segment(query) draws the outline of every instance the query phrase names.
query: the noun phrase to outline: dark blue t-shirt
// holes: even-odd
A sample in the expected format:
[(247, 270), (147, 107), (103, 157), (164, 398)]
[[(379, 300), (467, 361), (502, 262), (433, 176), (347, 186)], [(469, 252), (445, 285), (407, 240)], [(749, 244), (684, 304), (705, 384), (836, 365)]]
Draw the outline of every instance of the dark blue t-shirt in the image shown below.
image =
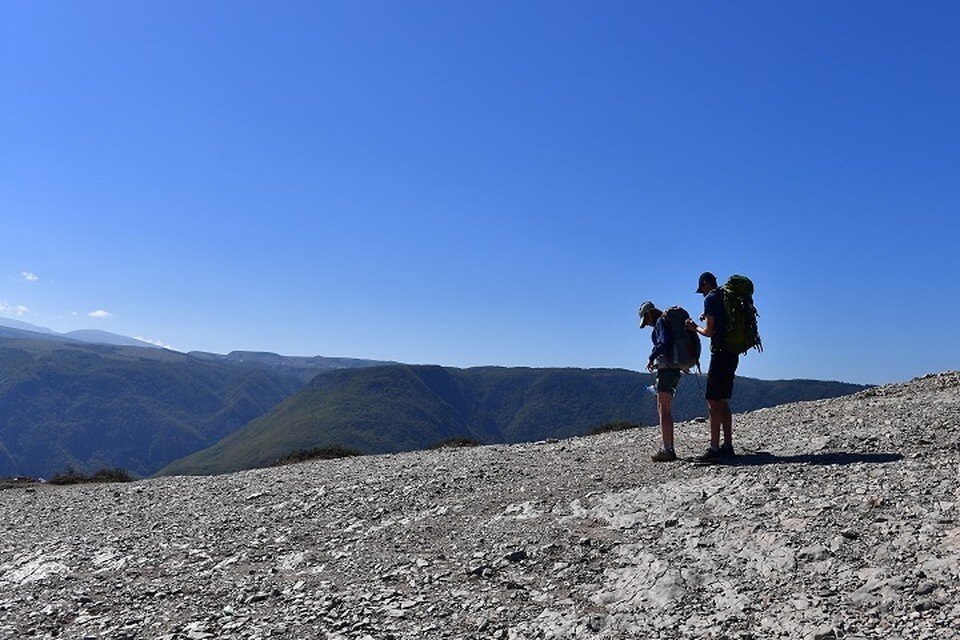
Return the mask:
[(704, 314), (713, 316), (714, 322), (714, 332), (711, 338), (711, 352), (723, 351), (724, 340), (727, 323), (727, 316), (724, 305), (723, 294), (722, 288), (717, 288), (707, 294), (704, 300)]

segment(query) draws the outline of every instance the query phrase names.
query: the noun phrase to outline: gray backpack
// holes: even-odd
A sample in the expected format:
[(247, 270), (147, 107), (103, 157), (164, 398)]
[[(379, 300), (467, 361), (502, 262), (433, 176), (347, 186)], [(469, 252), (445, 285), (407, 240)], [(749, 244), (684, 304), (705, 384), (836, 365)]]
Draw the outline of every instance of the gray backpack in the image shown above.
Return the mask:
[(664, 318), (667, 330), (673, 341), (673, 348), (667, 357), (660, 356), (657, 364), (659, 368), (674, 368), (689, 371), (695, 367), (700, 372), (700, 362), (701, 346), (698, 332), (686, 328), (686, 320), (690, 318), (688, 312), (681, 307), (675, 306), (667, 309), (664, 313)]

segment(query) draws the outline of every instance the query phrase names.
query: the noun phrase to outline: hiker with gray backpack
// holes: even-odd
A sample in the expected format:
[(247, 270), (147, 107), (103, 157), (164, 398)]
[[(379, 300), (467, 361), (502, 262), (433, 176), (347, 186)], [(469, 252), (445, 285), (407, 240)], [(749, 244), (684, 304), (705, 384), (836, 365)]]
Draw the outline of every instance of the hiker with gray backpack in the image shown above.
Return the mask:
[(674, 426), (672, 414), (672, 401), (683, 371), (689, 372), (693, 367), (699, 368), (700, 345), (698, 333), (687, 329), (686, 323), (691, 318), (685, 310), (677, 306), (661, 311), (650, 301), (644, 301), (639, 309), (640, 327), (654, 326), (651, 336), (653, 345), (647, 366), (648, 370), (654, 373), (654, 388), (656, 392), (658, 413), (663, 448), (650, 456), (654, 462), (668, 462), (677, 460), (674, 445)]
[[(691, 319), (687, 321), (687, 327), (711, 339), (711, 357), (708, 371), (706, 389), (710, 427), (710, 447), (697, 461), (712, 462), (735, 456), (732, 440), (732, 413), (729, 405), (740, 356), (753, 347), (762, 352), (762, 345), (757, 328), (757, 312), (753, 302), (754, 287), (748, 277), (737, 275), (732, 276), (723, 287), (719, 287), (716, 277), (711, 272), (705, 272), (699, 277), (697, 292), (704, 295), (704, 311), (700, 318), (706, 324), (701, 328)], [(719, 444), (721, 429), (723, 434), (723, 445)]]

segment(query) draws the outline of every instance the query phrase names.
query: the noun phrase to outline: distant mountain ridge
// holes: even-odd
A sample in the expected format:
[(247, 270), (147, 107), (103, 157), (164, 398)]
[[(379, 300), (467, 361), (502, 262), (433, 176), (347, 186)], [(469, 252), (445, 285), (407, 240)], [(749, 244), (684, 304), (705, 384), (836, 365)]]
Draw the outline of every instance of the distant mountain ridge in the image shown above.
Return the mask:
[(18, 327), (0, 326), (0, 477), (25, 475), (47, 477), (70, 466), (89, 471), (102, 467), (121, 467), (139, 475), (150, 475), (172, 461), (213, 444), (263, 413), (306, 385), (319, 371), (376, 364), (372, 361), (348, 358), (292, 357), (266, 353), (234, 352), (225, 356), (201, 353), (191, 354), (145, 346), (117, 335), (117, 344), (103, 344), (112, 334), (79, 332), (87, 341), (35, 327), (33, 332), (20, 323)]
[(301, 377), (306, 385), (318, 372), (349, 368), (358, 368), (399, 364), (394, 362), (341, 357), (309, 356), (287, 356), (269, 352), (260, 352), (236, 350), (225, 355), (200, 351), (192, 351), (187, 354), (201, 360), (244, 366), (250, 366), (294, 373)]
[[(645, 390), (651, 375), (616, 369), (542, 369), (485, 367), (462, 369), (427, 366), (403, 365), (334, 371), (316, 376), (308, 388), (281, 402), (277, 407), (211, 447), (168, 465), (160, 474), (196, 474), (219, 473), (266, 465), (295, 450), (337, 445), (370, 453), (387, 453), (425, 448), (451, 438), (469, 438), (484, 443), (514, 443), (580, 435), (607, 422), (622, 421), (651, 425), (657, 421), (655, 397)], [(864, 385), (816, 381), (766, 381), (738, 377), (732, 410), (746, 411), (795, 401), (836, 397), (865, 389)], [(693, 375), (684, 380), (674, 402), (674, 417), (679, 421), (705, 415), (702, 378)]]
[[(65, 333), (58, 333), (48, 328), (13, 319), (0, 317), (0, 334), (9, 337), (16, 337), (49, 339), (69, 341), (77, 341), (92, 344), (105, 344), (121, 346), (135, 346), (147, 348), (161, 348), (154, 344), (134, 338), (96, 329), (85, 329), (72, 331)], [(25, 332), (30, 335), (20, 335)]]
[(74, 339), (93, 344), (107, 344), (121, 346), (134, 346), (148, 348), (160, 348), (159, 346), (145, 341), (100, 330), (92, 329), (85, 329), (68, 332), (61, 335)]
[(45, 477), (71, 466), (81, 469), (119, 466), (140, 475), (149, 475), (173, 460), (210, 445), (259, 416), (304, 385), (296, 375), (253, 367), (240, 367), (201, 361), (177, 352), (133, 346), (102, 345), (56, 339), (28, 339), (0, 335), (0, 477), (20, 475)]
[(35, 325), (19, 320), (0, 316), (0, 327), (5, 327), (38, 333), (59, 335), (48, 328)]

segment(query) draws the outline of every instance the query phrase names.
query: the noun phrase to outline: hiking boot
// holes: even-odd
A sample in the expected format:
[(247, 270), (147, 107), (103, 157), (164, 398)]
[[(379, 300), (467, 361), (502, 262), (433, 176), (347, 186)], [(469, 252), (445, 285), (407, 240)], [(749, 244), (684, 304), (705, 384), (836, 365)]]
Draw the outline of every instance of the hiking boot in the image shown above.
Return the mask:
[(657, 462), (667, 462), (676, 461), (677, 457), (675, 451), (672, 449), (661, 449), (656, 453), (651, 455), (652, 461)]
[(720, 456), (725, 458), (732, 457), (736, 456), (732, 443), (728, 443), (720, 446), (719, 451)]
[(697, 462), (716, 462), (720, 460), (722, 456), (721, 453), (721, 449), (715, 449), (711, 447), (706, 450), (707, 451), (696, 459)]

